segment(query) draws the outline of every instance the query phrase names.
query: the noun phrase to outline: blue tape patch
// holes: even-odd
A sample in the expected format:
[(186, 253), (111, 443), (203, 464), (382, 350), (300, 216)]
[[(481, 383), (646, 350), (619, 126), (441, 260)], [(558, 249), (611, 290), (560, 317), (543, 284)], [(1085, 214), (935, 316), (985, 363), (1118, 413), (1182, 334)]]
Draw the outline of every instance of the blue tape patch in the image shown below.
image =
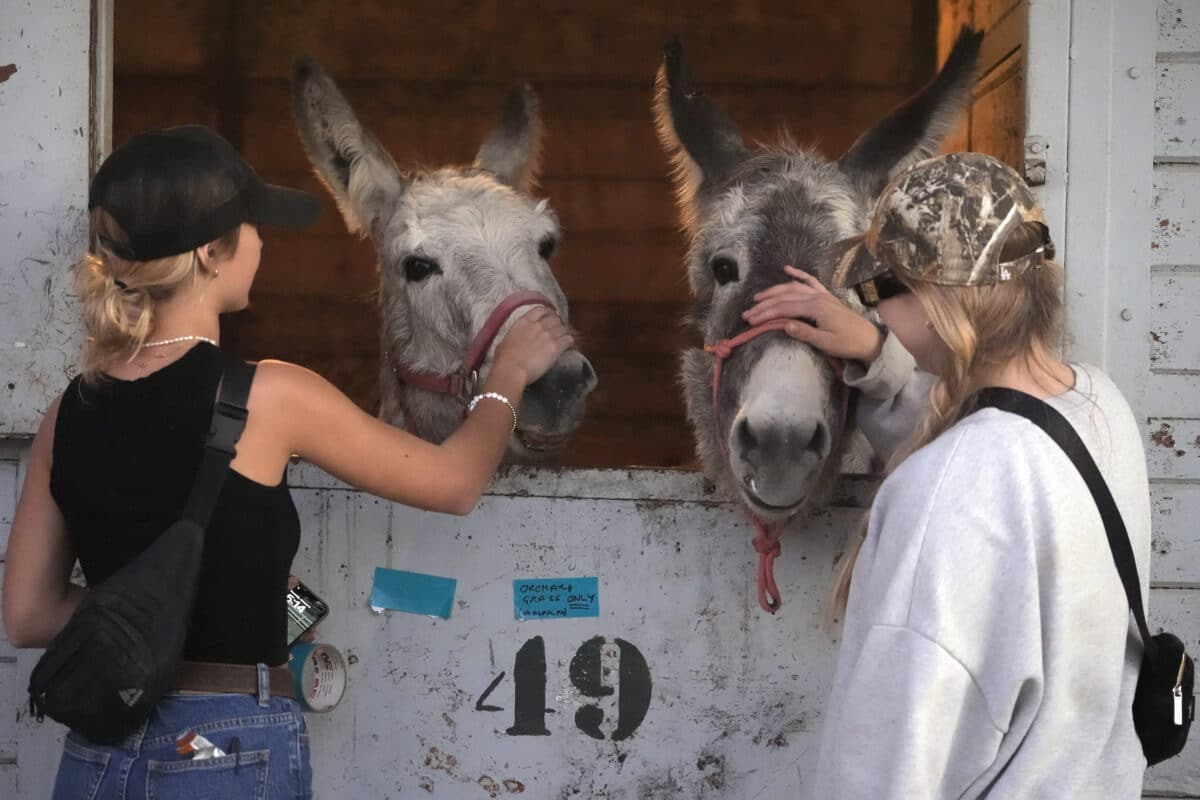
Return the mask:
[(390, 609), (450, 619), (457, 582), (455, 579), (399, 570), (376, 567), (373, 587), (369, 603), (376, 610)]
[(520, 620), (555, 618), (599, 617), (599, 600), (598, 577), (582, 577), (577, 578), (522, 579), (513, 581), (515, 617)]

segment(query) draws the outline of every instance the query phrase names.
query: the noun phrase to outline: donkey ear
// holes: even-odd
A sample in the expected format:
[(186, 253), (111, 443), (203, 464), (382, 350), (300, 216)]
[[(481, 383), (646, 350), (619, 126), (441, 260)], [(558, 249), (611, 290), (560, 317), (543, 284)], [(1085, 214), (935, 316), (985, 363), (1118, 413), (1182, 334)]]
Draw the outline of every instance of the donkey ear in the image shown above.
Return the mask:
[(920, 92), (859, 138), (841, 158), (838, 164), (867, 198), (874, 198), (879, 194), (892, 176), (920, 160), (933, 156), (967, 104), (975, 73), (983, 34), (964, 26), (938, 76)]
[(715, 104), (695, 87), (679, 41), (676, 37), (666, 45), (664, 61), (656, 76), (654, 112), (659, 140), (673, 163), (673, 177), (678, 202), (685, 228), (692, 229), (704, 203), (746, 156), (747, 150), (735, 125)]
[(537, 97), (531, 86), (525, 84), (512, 90), (507, 98), (501, 121), (489, 134), (480, 148), (475, 159), (475, 166), (493, 173), (502, 183), (529, 193), (535, 186), (540, 165), (543, 130)]
[(363, 234), (378, 234), (380, 226), (406, 189), (407, 183), (391, 157), (373, 135), (361, 125), (346, 99), (322, 67), (310, 58), (304, 58), (295, 65), (292, 78), (293, 108), (299, 134), (311, 163), (335, 199), (350, 231)]

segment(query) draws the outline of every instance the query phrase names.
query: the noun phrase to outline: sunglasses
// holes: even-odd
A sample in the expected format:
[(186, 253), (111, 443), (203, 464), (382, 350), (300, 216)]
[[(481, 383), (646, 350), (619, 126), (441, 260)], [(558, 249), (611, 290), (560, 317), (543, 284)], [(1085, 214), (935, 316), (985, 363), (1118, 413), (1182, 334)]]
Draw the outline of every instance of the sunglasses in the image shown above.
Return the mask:
[(908, 292), (911, 290), (890, 272), (885, 272), (870, 279), (856, 285), (854, 289), (864, 306), (874, 308), (882, 301)]

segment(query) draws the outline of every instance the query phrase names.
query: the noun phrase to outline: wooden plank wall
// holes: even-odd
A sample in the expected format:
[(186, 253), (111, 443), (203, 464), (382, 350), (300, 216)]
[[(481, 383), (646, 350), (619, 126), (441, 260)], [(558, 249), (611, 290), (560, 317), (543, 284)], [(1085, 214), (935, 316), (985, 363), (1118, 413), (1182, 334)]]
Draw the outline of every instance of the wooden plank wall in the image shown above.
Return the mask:
[[(114, 141), (148, 127), (198, 120), (221, 129), (268, 180), (317, 189), (293, 129), (287, 86), (288, 67), (303, 52), (317, 57), (339, 81), (362, 117), (403, 165), (469, 162), (512, 84), (529, 79), (540, 94), (547, 133), (542, 186), (568, 233), (554, 266), (600, 380), (585, 425), (563, 459), (580, 466), (683, 465), (692, 462), (693, 447), (675, 382), (677, 352), (690, 342), (679, 321), (689, 301), (682, 264), (684, 248), (650, 115), (652, 82), (666, 38), (680, 34), (704, 86), (741, 125), (749, 139), (773, 139), (782, 127), (834, 156), (932, 72), (935, 11), (933, 0), (869, 0), (831, 5), (820, 0), (727, 0), (721, 3), (524, 0), (520, 2), (448, 2), (444, 0), (238, 3), (233, 0), (124, 0), (115, 7)], [(326, 209), (318, 226), (302, 235), (268, 232), (252, 310), (229, 321), (223, 337), (247, 358), (280, 357), (308, 365), (325, 374), (368, 411), (376, 405), (376, 315), (369, 295), (375, 282), (372, 247), (349, 236), (322, 189)]]
[(1027, 0), (939, 0), (938, 41), (939, 62), (947, 56), (962, 26), (970, 24), (986, 33), (981, 53), (981, 68), (973, 93), (970, 112), (942, 148), (947, 152), (971, 150), (990, 154), (1020, 170), (1022, 166), (1023, 142), (1025, 134), (1025, 52)]

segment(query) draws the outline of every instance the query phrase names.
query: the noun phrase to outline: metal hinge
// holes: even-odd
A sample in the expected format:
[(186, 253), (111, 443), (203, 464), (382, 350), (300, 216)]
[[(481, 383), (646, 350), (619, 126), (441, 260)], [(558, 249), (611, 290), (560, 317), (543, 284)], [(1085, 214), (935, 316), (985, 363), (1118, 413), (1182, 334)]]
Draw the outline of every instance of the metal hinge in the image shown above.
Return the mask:
[(1024, 178), (1029, 186), (1040, 186), (1046, 184), (1046, 157), (1049, 146), (1047, 139), (1042, 136), (1027, 136), (1024, 142)]

